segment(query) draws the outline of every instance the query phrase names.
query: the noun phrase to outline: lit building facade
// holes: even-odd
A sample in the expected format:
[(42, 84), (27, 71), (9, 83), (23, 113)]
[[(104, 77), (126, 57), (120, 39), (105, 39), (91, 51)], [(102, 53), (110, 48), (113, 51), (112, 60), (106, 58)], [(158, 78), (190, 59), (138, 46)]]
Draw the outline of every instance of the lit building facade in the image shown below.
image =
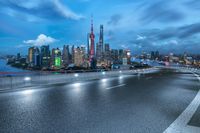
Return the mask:
[(91, 21), (91, 27), (90, 40), (90, 60), (91, 62), (92, 58), (96, 58), (94, 57), (95, 55), (95, 37), (93, 29), (93, 18)]
[(45, 46), (41, 46), (41, 65), (44, 69), (44, 67), (47, 68), (50, 66), (50, 59), (51, 57), (50, 52), (49, 45), (43, 45)]
[(62, 64), (62, 57), (61, 52), (58, 48), (56, 49), (52, 49), (52, 58), (51, 56), (52, 60), (52, 64), (51, 62), (52, 66), (50, 66), (54, 69), (58, 69), (61, 68)]
[(84, 64), (84, 53), (83, 49), (82, 49), (79, 47), (78, 47), (74, 49), (74, 65), (80, 67)]

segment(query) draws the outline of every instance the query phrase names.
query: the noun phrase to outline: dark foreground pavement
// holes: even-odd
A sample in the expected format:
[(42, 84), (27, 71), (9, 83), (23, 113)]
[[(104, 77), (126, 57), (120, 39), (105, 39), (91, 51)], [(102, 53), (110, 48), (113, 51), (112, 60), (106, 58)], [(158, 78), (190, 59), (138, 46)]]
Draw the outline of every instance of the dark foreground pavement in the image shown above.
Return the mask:
[[(95, 132), (104, 133), (160, 133), (166, 130), (169, 126), (188, 106), (197, 94), (199, 87), (199, 82), (193, 74), (189, 73), (183, 73), (172, 70), (164, 69), (161, 71), (153, 74), (141, 75), (128, 75), (119, 77), (104, 79), (68, 84), (45, 86), (35, 89), (27, 88), (28, 90), (14, 92), (0, 93), (0, 133), (29, 133), (33, 132), (42, 133), (56, 133), (54, 132), (62, 133), (97, 133)], [(195, 119), (192, 124), (199, 123), (200, 121)]]

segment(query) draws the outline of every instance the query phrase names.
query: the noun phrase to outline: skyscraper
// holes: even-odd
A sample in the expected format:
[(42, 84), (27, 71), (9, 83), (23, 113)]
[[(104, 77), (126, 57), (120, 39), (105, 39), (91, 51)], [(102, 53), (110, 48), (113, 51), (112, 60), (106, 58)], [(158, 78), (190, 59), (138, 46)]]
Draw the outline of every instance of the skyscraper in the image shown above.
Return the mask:
[(63, 65), (66, 66), (70, 64), (70, 56), (69, 49), (69, 45), (66, 46), (66, 45), (63, 46), (62, 59)]
[(112, 49), (111, 52), (111, 57), (113, 61), (118, 61), (118, 50), (116, 49)]
[(119, 61), (121, 64), (123, 60), (125, 53), (124, 55), (124, 50), (123, 49), (119, 49)]
[(84, 57), (83, 59), (84, 55), (84, 51), (80, 49), (82, 48), (78, 47), (74, 49), (74, 62), (75, 66), (79, 66), (78, 67), (82, 66), (84, 62)]
[(91, 27), (90, 40), (90, 45), (91, 43), (90, 48), (90, 62), (93, 57), (94, 59), (95, 53), (95, 43), (94, 45), (95, 41), (94, 43), (95, 36), (93, 30), (93, 17), (91, 20)]
[(42, 67), (46, 67), (46, 68), (50, 66), (50, 52), (49, 45), (44, 45), (42, 46), (41, 47), (41, 63)]
[(62, 67), (61, 66), (61, 52), (58, 48), (56, 49), (52, 49), (52, 58), (51, 56), (52, 60), (52, 67), (57, 69), (58, 68)]
[(34, 67), (40, 67), (41, 63), (40, 56), (40, 52), (38, 47), (35, 47), (34, 50), (34, 60), (33, 64), (34, 62)]
[(90, 33), (88, 33), (87, 36), (87, 54), (90, 55), (90, 50), (91, 44), (90, 37)]
[(30, 47), (28, 50), (28, 58), (29, 66), (33, 66), (32, 65), (34, 59), (33, 58), (34, 51), (34, 47)]
[(97, 60), (101, 60), (101, 54), (102, 56), (101, 50), (101, 46), (98, 42), (96, 45), (96, 56)]
[(110, 48), (109, 44), (105, 44), (105, 57), (107, 60), (110, 59)]
[(104, 38), (103, 29), (103, 25), (100, 25), (100, 30), (99, 43), (100, 47), (101, 57), (103, 57), (104, 49)]
[(74, 44), (71, 49), (71, 54), (72, 56), (71, 61), (72, 59), (71, 63), (74, 63), (74, 57), (75, 53), (74, 49), (75, 51)]
[(30, 47), (28, 51), (28, 58), (29, 66), (31, 67), (35, 67), (35, 66), (39, 67), (41, 63), (40, 62), (40, 52), (38, 48), (36, 47)]
[(104, 44), (103, 35), (103, 25), (100, 25), (100, 32), (99, 37), (99, 41), (96, 45), (96, 56), (98, 61), (99, 61), (103, 60), (104, 50), (103, 42)]

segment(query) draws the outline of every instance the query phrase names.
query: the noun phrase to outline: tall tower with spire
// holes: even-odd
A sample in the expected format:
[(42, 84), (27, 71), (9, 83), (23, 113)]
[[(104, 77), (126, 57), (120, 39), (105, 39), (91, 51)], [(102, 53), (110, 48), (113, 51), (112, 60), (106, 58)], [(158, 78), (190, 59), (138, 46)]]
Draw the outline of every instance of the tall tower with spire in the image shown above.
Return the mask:
[(95, 37), (93, 27), (93, 15), (91, 18), (91, 27), (90, 40), (90, 61), (91, 61), (95, 54), (95, 45), (94, 47), (95, 43), (94, 45), (95, 42), (94, 41)]

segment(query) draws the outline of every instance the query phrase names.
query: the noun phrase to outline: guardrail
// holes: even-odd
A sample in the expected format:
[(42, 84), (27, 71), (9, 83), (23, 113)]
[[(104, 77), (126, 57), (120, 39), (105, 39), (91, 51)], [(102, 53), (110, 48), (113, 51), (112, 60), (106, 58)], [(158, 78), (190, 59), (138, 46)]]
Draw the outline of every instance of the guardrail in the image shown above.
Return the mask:
[(174, 67), (170, 66), (157, 66), (157, 68), (170, 68), (180, 70), (184, 72), (192, 72), (198, 74), (200, 74), (200, 68), (186, 67), (176, 67), (172, 66)]
[(10, 76), (4, 77), (0, 77), (0, 91), (3, 90), (17, 89), (20, 88), (32, 86), (44, 85), (53, 84), (64, 83), (68, 83), (78, 81), (88, 80), (105, 78), (110, 77), (118, 76), (122, 75), (133, 74), (143, 74), (152, 73), (159, 70), (159, 68), (149, 68), (147, 69), (128, 70), (111, 71), (97, 72), (79, 73), (58, 74), (37, 75), (23, 76), (14, 76), (16, 77)]
[(200, 74), (200, 69), (196, 68), (184, 67), (182, 67), (178, 68), (184, 71), (186, 71), (189, 72), (187, 71), (195, 73)]

